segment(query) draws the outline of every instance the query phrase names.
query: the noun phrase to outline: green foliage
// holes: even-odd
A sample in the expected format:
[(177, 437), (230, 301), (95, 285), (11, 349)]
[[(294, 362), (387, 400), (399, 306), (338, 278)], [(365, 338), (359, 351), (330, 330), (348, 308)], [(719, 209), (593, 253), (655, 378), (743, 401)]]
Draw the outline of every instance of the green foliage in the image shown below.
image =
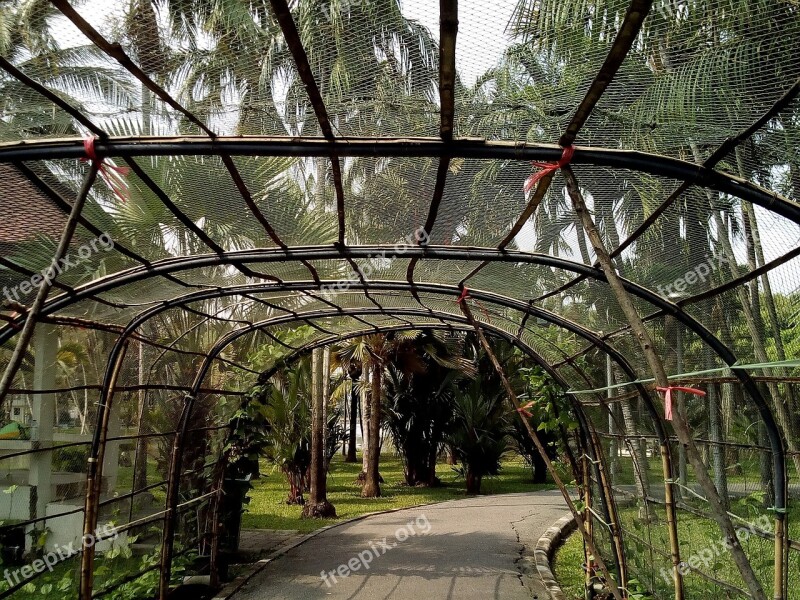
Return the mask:
[(460, 464), (460, 472), (465, 477), (469, 494), (480, 492), (482, 477), (499, 474), (501, 466), (501, 459), (507, 448), (507, 437), (510, 426), (503, 394), (498, 387), (493, 387), (481, 372), (477, 377), (459, 386), (455, 393), (454, 406), (453, 427), (448, 439)]
[[(285, 475), (290, 487), (287, 503), (303, 503), (303, 493), (307, 487), (310, 462), (311, 415), (310, 396), (311, 377), (309, 360), (304, 358), (291, 365), (284, 365), (267, 380), (254, 387), (247, 401), (247, 432), (242, 434), (244, 447), (241, 451), (253, 454), (253, 448), (262, 449), (271, 463)], [(263, 431), (254, 431), (253, 425), (264, 427)]]
[[(282, 359), (291, 353), (290, 349), (278, 343), (262, 344), (248, 356), (249, 365), (253, 370), (264, 371), (275, 369)], [(289, 346), (301, 346), (311, 338), (316, 331), (310, 325), (301, 325), (299, 326), (277, 332), (275, 335), (279, 340)]]
[(436, 459), (453, 424), (453, 403), (458, 381), (474, 375), (475, 365), (463, 356), (463, 345), (458, 339), (450, 340), (435, 333), (421, 333), (412, 338), (397, 341), (386, 370), (385, 382), (386, 392), (386, 404), (383, 414), (385, 423), (391, 432), (393, 441), (405, 464), (406, 484), (411, 485), (435, 485), (437, 481), (435, 470)]
[(52, 467), (54, 471), (80, 473), (85, 471), (89, 450), (88, 446), (83, 445), (56, 449), (52, 454)]

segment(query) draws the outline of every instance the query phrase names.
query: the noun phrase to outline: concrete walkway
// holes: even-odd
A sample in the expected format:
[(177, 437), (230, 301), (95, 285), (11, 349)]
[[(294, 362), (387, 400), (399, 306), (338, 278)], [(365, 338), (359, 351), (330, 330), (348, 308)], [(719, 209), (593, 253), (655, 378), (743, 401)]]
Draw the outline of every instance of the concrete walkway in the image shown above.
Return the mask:
[(532, 561), (533, 549), (538, 539), (550, 525), (565, 513), (566, 505), (557, 491), (470, 498), (374, 516), (326, 531), (270, 563), (233, 596), (233, 600), (289, 599), (295, 600), (334, 599), (404, 599), (423, 600), (454, 599), (544, 599), (549, 597), (540, 582)]

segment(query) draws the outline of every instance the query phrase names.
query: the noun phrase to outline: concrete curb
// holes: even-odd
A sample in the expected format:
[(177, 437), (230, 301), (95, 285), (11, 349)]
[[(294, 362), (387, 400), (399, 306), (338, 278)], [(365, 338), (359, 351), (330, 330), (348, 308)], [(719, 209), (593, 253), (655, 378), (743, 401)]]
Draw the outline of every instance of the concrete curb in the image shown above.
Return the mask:
[(444, 500), (423, 504), (396, 508), (362, 514), (318, 529), (277, 549), (265, 558), (253, 563), (247, 571), (230, 582), (215, 595), (211, 600), (228, 600), (256, 575), (264, 569), (267, 565), (296, 547), (303, 544), (324, 532), (339, 527), (377, 515), (390, 514), (395, 512), (432, 506), (450, 501)]
[(543, 584), (548, 590), (551, 600), (567, 600), (553, 573), (551, 563), (556, 550), (561, 546), (568, 536), (576, 530), (577, 526), (571, 514), (567, 514), (555, 522), (543, 535), (538, 541), (534, 553), (534, 559), (538, 573)]

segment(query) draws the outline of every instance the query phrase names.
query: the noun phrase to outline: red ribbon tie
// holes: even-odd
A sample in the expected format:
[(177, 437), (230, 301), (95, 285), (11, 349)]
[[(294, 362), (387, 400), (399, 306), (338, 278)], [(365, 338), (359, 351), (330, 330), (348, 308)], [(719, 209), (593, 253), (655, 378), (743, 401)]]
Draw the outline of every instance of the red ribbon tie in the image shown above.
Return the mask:
[(658, 391), (664, 392), (665, 396), (665, 419), (670, 421), (673, 419), (672, 408), (672, 391), (678, 391), (703, 397), (706, 396), (706, 392), (702, 390), (695, 388), (680, 386), (669, 386), (667, 387), (656, 387), (657, 392)]
[(569, 146), (563, 149), (561, 159), (556, 162), (539, 162), (533, 161), (531, 164), (535, 167), (543, 169), (530, 175), (526, 180), (524, 184), (524, 191), (527, 195), (538, 181), (547, 174), (552, 173), (570, 164), (575, 150), (574, 146)]
[(531, 401), (515, 410), (520, 413), (524, 415), (525, 417), (530, 418), (534, 415), (528, 410), (533, 407), (535, 403), (534, 401)]
[(81, 161), (86, 162), (90, 161), (96, 164), (100, 178), (105, 182), (114, 194), (120, 201), (125, 202), (129, 196), (129, 190), (127, 185), (123, 178), (130, 173), (130, 168), (118, 166), (108, 162), (104, 159), (98, 157), (95, 146), (96, 137), (86, 137), (83, 142), (86, 155)]

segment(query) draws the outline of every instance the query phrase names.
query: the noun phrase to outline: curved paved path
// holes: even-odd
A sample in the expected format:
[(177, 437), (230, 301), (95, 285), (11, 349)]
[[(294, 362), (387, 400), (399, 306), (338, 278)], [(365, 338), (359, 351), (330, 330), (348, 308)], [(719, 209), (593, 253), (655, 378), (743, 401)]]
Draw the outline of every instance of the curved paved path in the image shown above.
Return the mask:
[(536, 542), (548, 527), (565, 513), (566, 505), (557, 490), (521, 494), (475, 497), (374, 516), (326, 531), (270, 563), (233, 596), (233, 600), (389, 599), (437, 600), (442, 599), (548, 599), (531, 559)]

